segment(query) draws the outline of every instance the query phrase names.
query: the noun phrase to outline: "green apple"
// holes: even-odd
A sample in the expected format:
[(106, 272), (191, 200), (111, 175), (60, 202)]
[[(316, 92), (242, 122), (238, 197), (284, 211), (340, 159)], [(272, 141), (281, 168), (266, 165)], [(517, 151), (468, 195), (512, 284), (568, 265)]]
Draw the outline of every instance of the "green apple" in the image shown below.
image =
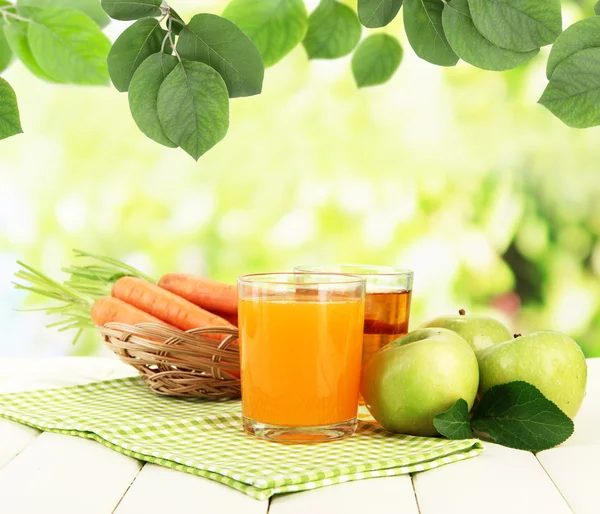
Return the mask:
[(480, 355), (480, 388), (481, 394), (496, 385), (518, 380), (530, 382), (572, 419), (577, 413), (585, 395), (587, 376), (587, 365), (583, 352), (577, 343), (567, 335), (554, 331), (539, 331), (526, 336), (519, 336), (512, 340), (490, 347)]
[(457, 333), (465, 339), (473, 348), (478, 359), (481, 352), (491, 346), (512, 339), (512, 334), (505, 326), (496, 319), (486, 316), (466, 315), (464, 310), (460, 309), (459, 315), (451, 315), (438, 317), (422, 325), (424, 327), (436, 327), (449, 329)]
[(442, 328), (425, 328), (416, 330), (390, 343), (373, 355), (362, 370), (361, 392), (369, 412), (383, 427), (392, 432), (424, 436), (438, 435), (432, 421), (436, 415), (449, 409), (460, 397), (467, 401), (470, 410), (475, 399), (479, 382), (479, 373), (477, 360), (471, 346), (456, 333)]

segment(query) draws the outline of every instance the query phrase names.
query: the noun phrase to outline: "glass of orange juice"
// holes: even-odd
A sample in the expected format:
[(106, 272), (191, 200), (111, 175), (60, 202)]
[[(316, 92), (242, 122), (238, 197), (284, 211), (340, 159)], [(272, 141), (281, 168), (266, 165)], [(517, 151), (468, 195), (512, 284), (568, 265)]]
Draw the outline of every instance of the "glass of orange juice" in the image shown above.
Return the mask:
[(360, 277), (342, 274), (300, 273), (249, 274), (238, 279), (238, 306), (240, 341), (243, 426), (246, 432), (262, 438), (279, 442), (315, 442), (336, 439), (352, 434), (356, 430), (361, 363), (365, 280)]
[(340, 264), (323, 265), (298, 266), (294, 269), (299, 272), (324, 273), (340, 273), (357, 275), (366, 278), (365, 315), (362, 358), (363, 364), (378, 350), (397, 338), (406, 334), (408, 330), (414, 273), (408, 269), (402, 269), (386, 266)]

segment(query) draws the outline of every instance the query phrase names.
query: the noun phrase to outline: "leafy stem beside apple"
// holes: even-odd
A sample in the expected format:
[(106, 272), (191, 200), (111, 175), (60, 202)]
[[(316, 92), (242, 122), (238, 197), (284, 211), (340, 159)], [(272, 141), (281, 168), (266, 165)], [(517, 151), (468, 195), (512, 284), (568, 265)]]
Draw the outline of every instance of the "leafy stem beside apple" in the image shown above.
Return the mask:
[(470, 416), (467, 402), (461, 398), (448, 410), (434, 417), (434, 426), (440, 434), (450, 439), (469, 439), (476, 435), (502, 445), (522, 450), (537, 452), (557, 446), (568, 439), (574, 432), (574, 423), (556, 404), (546, 398), (535, 386), (523, 381), (516, 381), (498, 385), (489, 389), (474, 407)]

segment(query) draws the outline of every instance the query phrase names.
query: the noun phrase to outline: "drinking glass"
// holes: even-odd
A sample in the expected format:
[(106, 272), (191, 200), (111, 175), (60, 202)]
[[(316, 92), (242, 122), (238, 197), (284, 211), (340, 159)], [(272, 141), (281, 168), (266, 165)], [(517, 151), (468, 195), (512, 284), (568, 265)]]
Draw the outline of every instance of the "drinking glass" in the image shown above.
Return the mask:
[(298, 266), (294, 269), (299, 272), (324, 273), (341, 273), (357, 275), (366, 278), (365, 315), (362, 358), (363, 364), (379, 349), (408, 332), (414, 271), (384, 266), (340, 264), (323, 265)]
[(241, 374), (243, 427), (249, 433), (265, 439), (281, 442), (315, 442), (340, 438), (353, 433), (356, 429), (361, 365), (365, 281), (362, 277), (340, 274), (300, 273), (249, 274), (238, 279)]

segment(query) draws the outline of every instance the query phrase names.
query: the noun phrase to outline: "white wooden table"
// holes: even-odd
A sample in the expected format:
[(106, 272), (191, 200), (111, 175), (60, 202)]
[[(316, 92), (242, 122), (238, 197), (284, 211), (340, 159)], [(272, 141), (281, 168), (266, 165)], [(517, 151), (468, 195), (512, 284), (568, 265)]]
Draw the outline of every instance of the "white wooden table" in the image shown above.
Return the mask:
[[(575, 435), (562, 446), (536, 455), (488, 443), (482, 456), (415, 475), (357, 481), (300, 493), (277, 496), (269, 502), (255, 500), (216, 482), (141, 462), (112, 451), (93, 441), (38, 431), (0, 418), (0, 514), (154, 514), (173, 513), (316, 514), (323, 513), (472, 514), (600, 514), (600, 487), (598, 483), (600, 464), (600, 359), (589, 360), (589, 376), (587, 397), (577, 418)], [(130, 369), (115, 360), (71, 357), (48, 360), (0, 359), (0, 392), (5, 392), (76, 384), (131, 375)]]

